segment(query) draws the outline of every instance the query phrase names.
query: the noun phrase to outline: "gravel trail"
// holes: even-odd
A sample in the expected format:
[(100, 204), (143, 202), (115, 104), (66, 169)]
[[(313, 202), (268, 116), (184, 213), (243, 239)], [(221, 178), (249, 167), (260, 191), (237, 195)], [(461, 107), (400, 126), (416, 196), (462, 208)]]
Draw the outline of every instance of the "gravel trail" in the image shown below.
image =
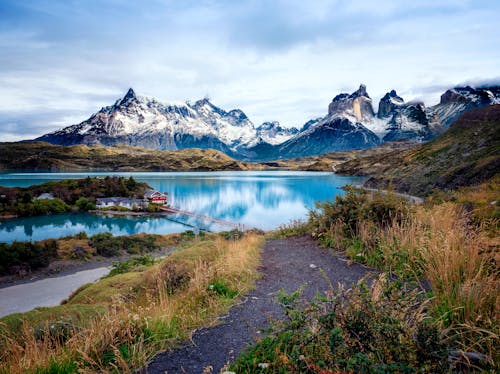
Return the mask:
[(311, 239), (306, 237), (291, 237), (293, 238), (268, 240), (263, 248), (261, 265), (259, 269), (262, 275), (253, 291), (243, 299), (241, 304), (234, 306), (227, 315), (220, 317), (220, 324), (196, 331), (191, 342), (183, 347), (161, 353), (154, 357), (148, 366), (138, 372), (143, 373), (166, 373), (170, 374), (183, 373), (195, 374), (207, 372), (218, 373), (223, 366), (234, 359), (250, 343), (261, 335), (260, 330), (269, 327), (269, 320), (283, 317), (283, 311), (277, 300), (279, 289), (291, 292), (304, 285), (302, 297), (310, 301), (317, 292), (323, 292), (329, 289), (330, 283), (336, 286), (339, 282), (349, 285), (357, 281), (368, 273), (368, 269), (356, 264), (350, 265), (342, 256), (320, 247)]

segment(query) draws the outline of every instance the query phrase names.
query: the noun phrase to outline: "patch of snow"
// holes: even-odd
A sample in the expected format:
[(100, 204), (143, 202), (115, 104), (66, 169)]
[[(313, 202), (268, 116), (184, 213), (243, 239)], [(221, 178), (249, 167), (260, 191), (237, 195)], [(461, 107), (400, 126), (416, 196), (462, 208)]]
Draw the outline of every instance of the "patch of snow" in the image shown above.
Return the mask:
[(376, 117), (375, 117), (370, 121), (364, 122), (363, 125), (378, 136), (381, 140), (389, 131), (389, 128), (388, 119), (380, 119)]

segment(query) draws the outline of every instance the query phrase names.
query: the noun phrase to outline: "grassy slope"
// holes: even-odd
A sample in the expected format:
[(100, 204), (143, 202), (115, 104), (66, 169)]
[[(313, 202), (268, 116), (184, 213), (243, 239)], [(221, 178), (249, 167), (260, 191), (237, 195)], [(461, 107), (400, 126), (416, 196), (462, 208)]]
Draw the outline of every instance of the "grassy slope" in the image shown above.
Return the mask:
[(72, 295), (64, 305), (51, 308), (39, 308), (27, 313), (11, 315), (0, 319), (0, 373), (41, 372), (128, 372), (132, 369), (143, 366), (148, 358), (158, 351), (170, 347), (187, 338), (193, 329), (212, 323), (215, 317), (225, 312), (240, 296), (251, 288), (256, 278), (259, 253), (262, 237), (249, 234), (240, 240), (225, 240), (215, 235), (195, 241), (158, 263), (150, 266), (140, 265), (124, 273), (105, 278), (96, 283), (83, 286)]
[[(325, 171), (327, 172), (336, 171), (339, 166), (347, 162), (363, 158), (383, 158), (389, 154), (398, 154), (414, 147), (418, 144), (412, 141), (398, 141), (396, 142), (388, 142), (376, 147), (369, 149), (329, 153), (323, 155), (272, 161), (262, 163), (263, 167), (274, 168), (278, 168), (290, 170), (319, 171)], [(362, 170), (359, 171), (363, 174)]]
[(247, 170), (249, 165), (236, 161), (220, 152), (210, 149), (191, 149), (176, 151), (159, 151), (126, 146), (114, 147), (75, 145), (66, 147), (54, 145), (42, 142), (21, 142), (17, 143), (0, 143), (0, 170), (46, 170), (50, 171), (101, 170), (126, 171), (201, 171), (224, 170)]
[(458, 187), (476, 184), (488, 179), (500, 171), (500, 104), (465, 113), (447, 132), (430, 142), (403, 152), (393, 152), (382, 155), (370, 156), (350, 161), (343, 164), (338, 168), (339, 172), (349, 174), (363, 174), (373, 176), (366, 184), (371, 187), (386, 187), (391, 184), (395, 189), (417, 195), (427, 195), (434, 189), (454, 189)]

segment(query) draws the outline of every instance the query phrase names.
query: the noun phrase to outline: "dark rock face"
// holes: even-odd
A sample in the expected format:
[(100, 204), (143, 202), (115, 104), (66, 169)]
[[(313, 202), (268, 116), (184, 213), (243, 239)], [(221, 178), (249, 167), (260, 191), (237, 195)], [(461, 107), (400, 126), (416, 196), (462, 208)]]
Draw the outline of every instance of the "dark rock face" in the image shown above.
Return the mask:
[(492, 86), (476, 88), (467, 87), (456, 87), (445, 92), (441, 97), (440, 103), (428, 109), (428, 117), (433, 117), (433, 123), (438, 123), (444, 130), (452, 125), (462, 114), (478, 108), (500, 103), (500, 86)]
[(389, 117), (394, 114), (396, 110), (400, 105), (404, 104), (404, 100), (399, 96), (397, 94), (395, 90), (392, 90), (388, 93), (386, 93), (379, 103), (379, 107), (377, 115), (378, 118), (385, 118)]
[(306, 122), (298, 132), (302, 132), (305, 131), (314, 125), (320, 122), (323, 118), (320, 117), (320, 118), (313, 119)]
[(302, 157), (308, 155), (318, 155), (326, 153), (351, 149), (363, 149), (372, 147), (378, 145), (380, 142), (379, 138), (372, 132), (360, 124), (352, 123), (348, 118), (333, 118), (315, 126), (299, 136), (291, 139), (280, 146), (279, 153), (280, 158)]
[(402, 105), (393, 111), (392, 117), (388, 124), (389, 125), (387, 134), (384, 136), (383, 141), (392, 141), (406, 139), (428, 140), (434, 136), (433, 132), (430, 127), (423, 103), (410, 103)]

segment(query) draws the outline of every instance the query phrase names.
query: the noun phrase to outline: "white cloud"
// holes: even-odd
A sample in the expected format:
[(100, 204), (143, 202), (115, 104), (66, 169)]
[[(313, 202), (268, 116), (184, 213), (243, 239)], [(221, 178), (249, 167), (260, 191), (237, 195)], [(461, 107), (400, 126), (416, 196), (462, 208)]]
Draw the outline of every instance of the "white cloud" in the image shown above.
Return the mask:
[(213, 1), (191, 2), (156, 1), (147, 4), (131, 1), (126, 3), (113, 0), (105, 2), (52, 2), (24, 3), (5, 1), (7, 19), (0, 28), (0, 124), (5, 134), (9, 122), (9, 137), (27, 136), (26, 126), (31, 137), (84, 119), (103, 106), (111, 104), (131, 86), (138, 92), (170, 100), (194, 100), (208, 94), (216, 104), (226, 109), (241, 108), (257, 125), (266, 120), (280, 120), (283, 124), (300, 126), (309, 119), (325, 114), (329, 101), (341, 91), (352, 92), (362, 82), (366, 84), (376, 106), (381, 95), (393, 88), (406, 99), (420, 98), (431, 105), (436, 103), (444, 89), (464, 81), (476, 81), (499, 76), (500, 43), (496, 32), (500, 6), (494, 2), (448, 1), (422, 1), (410, 3), (397, 1), (279, 1)]

